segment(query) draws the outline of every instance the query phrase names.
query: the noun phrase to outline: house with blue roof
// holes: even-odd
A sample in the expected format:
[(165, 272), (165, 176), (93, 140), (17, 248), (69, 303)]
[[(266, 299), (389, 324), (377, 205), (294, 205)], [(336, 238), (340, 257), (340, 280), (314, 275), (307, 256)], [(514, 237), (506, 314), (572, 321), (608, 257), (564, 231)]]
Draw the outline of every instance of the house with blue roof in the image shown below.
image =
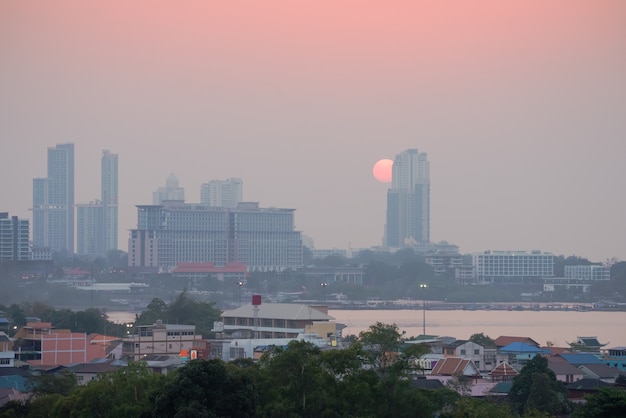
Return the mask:
[(595, 364), (601, 364), (602, 362), (598, 356), (594, 354), (588, 353), (574, 353), (572, 354), (562, 353), (557, 356), (562, 358), (570, 364), (577, 367), (582, 365)]
[(539, 347), (521, 342), (514, 342), (498, 349), (498, 352), (502, 354), (508, 355), (508, 363), (514, 366), (522, 366), (524, 365), (538, 355), (545, 355), (549, 354), (549, 350), (543, 349)]
[(605, 354), (602, 358), (602, 362), (610, 367), (615, 367), (622, 371), (626, 371), (626, 346), (620, 346), (616, 347), (607, 349)]

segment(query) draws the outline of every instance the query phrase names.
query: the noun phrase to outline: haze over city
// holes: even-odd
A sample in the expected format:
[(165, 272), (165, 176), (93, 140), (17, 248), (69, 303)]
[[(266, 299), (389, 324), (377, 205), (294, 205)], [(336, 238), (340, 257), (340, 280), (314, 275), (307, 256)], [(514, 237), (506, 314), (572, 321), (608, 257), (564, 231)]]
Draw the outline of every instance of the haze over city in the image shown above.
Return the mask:
[(413, 147), (428, 154), (431, 184), (430, 207), (431, 241), (448, 240), (465, 253), (490, 249), (541, 250), (565, 255), (576, 254), (598, 262), (610, 257), (626, 258), (626, 195), (622, 192), (626, 168), (626, 25), (626, 3), (616, 0), (588, 2), (500, 2), (496, 1), (378, 4), (357, 2), (307, 3), (270, 0), (251, 4), (191, 1), (185, 3), (60, 1), (47, 3), (3, 2), (0, 6), (0, 210), (21, 217), (31, 218), (33, 178), (46, 176), (46, 148), (69, 141), (75, 144), (76, 203), (87, 203), (100, 194), (100, 159), (103, 148), (119, 155), (119, 249), (126, 250), (129, 229), (136, 227), (137, 204), (151, 204), (153, 192), (174, 172), (185, 189), (186, 202), (200, 202), (200, 185), (212, 179), (242, 178), (244, 201), (259, 201), (262, 207), (296, 208), (296, 228), (314, 239), (316, 248), (359, 248), (380, 245), (384, 232), (387, 187), (372, 177), (372, 164)]

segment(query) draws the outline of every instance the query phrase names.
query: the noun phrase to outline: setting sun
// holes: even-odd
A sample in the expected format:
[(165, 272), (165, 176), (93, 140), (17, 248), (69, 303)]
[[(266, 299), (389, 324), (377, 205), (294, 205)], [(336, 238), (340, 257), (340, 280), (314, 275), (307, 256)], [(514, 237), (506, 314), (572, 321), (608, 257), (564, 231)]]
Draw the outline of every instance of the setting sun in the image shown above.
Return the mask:
[(372, 171), (375, 178), (380, 182), (384, 183), (388, 183), (392, 181), (392, 172), (393, 160), (389, 159), (381, 159), (374, 164)]

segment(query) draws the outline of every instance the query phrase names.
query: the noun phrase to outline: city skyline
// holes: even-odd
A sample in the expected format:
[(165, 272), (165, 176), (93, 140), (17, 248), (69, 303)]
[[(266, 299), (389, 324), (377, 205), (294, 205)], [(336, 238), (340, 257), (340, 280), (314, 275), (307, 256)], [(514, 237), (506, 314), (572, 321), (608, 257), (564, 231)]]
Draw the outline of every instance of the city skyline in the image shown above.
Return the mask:
[(341, 4), (298, 4), (274, 0), (245, 6), (190, 1), (185, 8), (171, 4), (156, 8), (144, 0), (128, 5), (62, 0), (53, 4), (7, 2), (0, 4), (0, 137), (0, 180), (1, 211), (32, 220), (32, 179), (45, 174), (45, 149), (53, 143), (75, 143), (76, 202), (92, 202), (100, 170), (91, 157), (107, 148), (120, 155), (118, 248), (125, 249), (128, 231), (136, 227), (135, 204), (148, 204), (169, 173), (175, 173), (188, 194), (186, 202), (200, 202), (200, 186), (209, 179), (240, 178), (246, 183), (245, 201), (257, 201), (264, 207), (295, 207), (296, 229), (313, 238), (317, 248), (367, 248), (382, 243), (388, 185), (377, 182), (370, 173), (374, 162), (411, 148), (427, 151), (431, 163), (430, 240), (454, 242), (465, 253), (494, 249), (549, 251), (558, 255), (579, 255), (598, 262), (610, 257), (626, 258), (626, 197), (620, 190), (626, 167), (621, 161), (626, 152), (626, 30), (626, 4), (616, 0), (589, 3), (493, 2), (378, 5), (346, 2)]

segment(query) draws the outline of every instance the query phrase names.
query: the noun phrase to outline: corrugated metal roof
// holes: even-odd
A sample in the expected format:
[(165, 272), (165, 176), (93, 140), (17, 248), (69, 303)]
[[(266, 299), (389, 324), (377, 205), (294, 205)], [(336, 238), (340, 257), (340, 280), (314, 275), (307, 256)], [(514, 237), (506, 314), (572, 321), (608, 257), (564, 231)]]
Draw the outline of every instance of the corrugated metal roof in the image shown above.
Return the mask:
[[(301, 304), (287, 303), (267, 303), (258, 305), (258, 318), (266, 318), (292, 320), (301, 320), (324, 321), (334, 320), (334, 318), (315, 308), (315, 306)], [(254, 317), (254, 312), (253, 305), (249, 304), (232, 310), (224, 311), (221, 317), (250, 318)]]

